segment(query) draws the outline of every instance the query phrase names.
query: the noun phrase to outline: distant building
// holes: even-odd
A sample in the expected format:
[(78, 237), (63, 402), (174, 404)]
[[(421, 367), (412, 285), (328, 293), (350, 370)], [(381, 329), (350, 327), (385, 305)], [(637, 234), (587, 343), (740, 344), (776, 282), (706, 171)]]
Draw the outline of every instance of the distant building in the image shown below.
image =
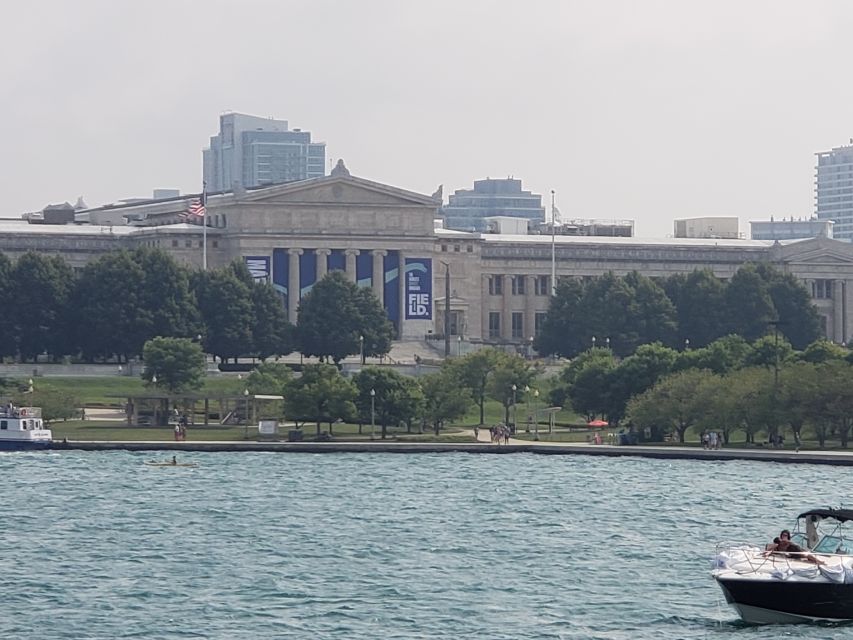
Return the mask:
[(739, 230), (739, 222), (737, 217), (696, 217), (698, 218), (678, 219), (674, 221), (674, 237), (679, 238), (736, 239), (741, 238)]
[(835, 222), (834, 229), (835, 239), (853, 241), (853, 138), (850, 145), (837, 147), (830, 151), (817, 153), (815, 200), (815, 213), (819, 220), (831, 220)]
[(755, 240), (788, 240), (821, 237), (833, 238), (833, 220), (820, 220), (816, 218), (806, 219), (789, 219), (775, 220), (771, 217), (770, 221), (750, 221), (751, 238)]
[[(634, 220), (582, 219), (574, 219), (561, 222), (559, 217), (554, 235), (599, 237), (634, 237)], [(534, 233), (551, 234), (551, 224), (549, 220), (533, 227)]]
[(473, 190), (457, 190), (449, 196), (448, 204), (441, 209), (445, 219), (445, 228), (466, 231), (484, 231), (486, 227), (485, 218), (498, 216), (522, 218), (535, 222), (544, 222), (545, 211), (541, 201), (541, 195), (522, 190), (521, 180), (511, 178), (503, 179), (487, 179), (475, 181)]
[(218, 134), (210, 138), (210, 147), (203, 150), (203, 173), (208, 192), (231, 191), (235, 186), (245, 188), (309, 179), (325, 176), (325, 143), (312, 142), (310, 132), (299, 129), (289, 130), (287, 121), (235, 113), (220, 115), (220, 129)]

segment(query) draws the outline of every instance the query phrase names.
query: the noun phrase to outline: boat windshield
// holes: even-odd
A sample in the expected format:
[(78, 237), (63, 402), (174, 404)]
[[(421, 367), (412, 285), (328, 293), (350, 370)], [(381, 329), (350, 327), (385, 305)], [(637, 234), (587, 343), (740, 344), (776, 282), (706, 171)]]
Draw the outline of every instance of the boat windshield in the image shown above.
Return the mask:
[(819, 542), (812, 550), (818, 553), (834, 554), (853, 555), (853, 547), (850, 546), (849, 542), (838, 536), (826, 535)]

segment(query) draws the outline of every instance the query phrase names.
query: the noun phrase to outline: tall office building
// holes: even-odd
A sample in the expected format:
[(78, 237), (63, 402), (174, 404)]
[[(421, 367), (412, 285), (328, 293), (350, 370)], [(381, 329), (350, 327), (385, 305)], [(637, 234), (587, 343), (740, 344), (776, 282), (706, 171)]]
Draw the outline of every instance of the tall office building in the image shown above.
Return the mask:
[(235, 113), (228, 113), (220, 116), (220, 127), (218, 135), (210, 137), (210, 147), (203, 150), (203, 173), (208, 192), (233, 190), (234, 185), (245, 188), (325, 176), (325, 143), (311, 143), (311, 133), (300, 129), (289, 129), (287, 121)]
[(541, 195), (522, 190), (521, 180), (509, 178), (505, 179), (488, 179), (475, 181), (473, 190), (457, 190), (449, 197), (447, 205), (442, 208), (446, 228), (467, 231), (482, 231), (486, 229), (484, 218), (498, 216), (518, 217), (537, 222), (543, 222), (545, 211), (541, 202)]
[(834, 148), (830, 151), (817, 153), (816, 180), (816, 215), (819, 220), (834, 220), (833, 232), (835, 239), (853, 241), (853, 138), (848, 145)]

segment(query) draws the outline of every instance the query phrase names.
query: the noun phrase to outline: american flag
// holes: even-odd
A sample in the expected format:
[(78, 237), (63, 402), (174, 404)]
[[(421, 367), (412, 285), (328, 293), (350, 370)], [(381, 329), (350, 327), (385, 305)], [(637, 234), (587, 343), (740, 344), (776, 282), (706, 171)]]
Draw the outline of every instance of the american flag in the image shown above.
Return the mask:
[(185, 213), (188, 216), (204, 217), (206, 213), (205, 198), (204, 192), (201, 197), (190, 200), (189, 205)]

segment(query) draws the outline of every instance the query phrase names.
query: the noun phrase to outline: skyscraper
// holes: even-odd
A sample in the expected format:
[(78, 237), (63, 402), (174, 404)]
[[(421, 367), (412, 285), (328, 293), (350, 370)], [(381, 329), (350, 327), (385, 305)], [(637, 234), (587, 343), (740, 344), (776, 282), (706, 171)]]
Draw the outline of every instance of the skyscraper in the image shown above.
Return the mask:
[(524, 218), (536, 222), (544, 221), (544, 208), (541, 202), (541, 195), (522, 190), (521, 180), (509, 178), (505, 179), (487, 179), (474, 181), (474, 190), (457, 190), (449, 197), (447, 205), (442, 208), (446, 228), (468, 231), (483, 231), (485, 227), (484, 217), (503, 216)]
[(308, 179), (325, 175), (325, 143), (311, 143), (311, 133), (297, 129), (289, 130), (287, 121), (235, 113), (228, 113), (220, 116), (220, 128), (218, 134), (210, 138), (210, 147), (203, 150), (203, 173), (208, 192), (232, 190), (234, 186), (249, 187)]
[(853, 138), (848, 145), (834, 148), (830, 151), (817, 153), (816, 180), (816, 213), (818, 220), (834, 220), (833, 232), (835, 239), (853, 241)]

